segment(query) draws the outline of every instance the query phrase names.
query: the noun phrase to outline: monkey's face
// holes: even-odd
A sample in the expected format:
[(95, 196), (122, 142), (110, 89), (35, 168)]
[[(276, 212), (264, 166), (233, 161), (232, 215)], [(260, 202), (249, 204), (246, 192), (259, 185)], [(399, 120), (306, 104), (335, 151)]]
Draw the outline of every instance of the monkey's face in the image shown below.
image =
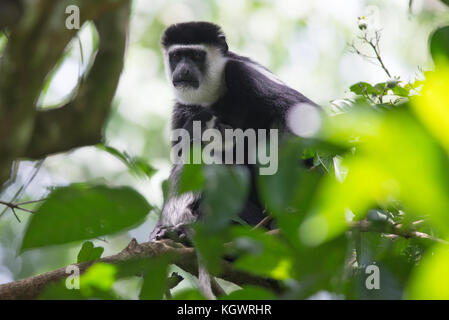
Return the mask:
[(170, 52), (169, 55), (169, 61), (172, 77), (172, 83), (175, 88), (180, 89), (186, 88), (187, 89), (198, 89), (205, 73), (206, 65), (206, 53), (204, 50), (196, 49), (178, 49)]
[(219, 48), (203, 45), (176, 45), (169, 48), (168, 52), (166, 52), (166, 69), (168, 78), (174, 90), (178, 102), (185, 104), (210, 105), (220, 97), (224, 89), (223, 88), (224, 79), (223, 72), (226, 60)]

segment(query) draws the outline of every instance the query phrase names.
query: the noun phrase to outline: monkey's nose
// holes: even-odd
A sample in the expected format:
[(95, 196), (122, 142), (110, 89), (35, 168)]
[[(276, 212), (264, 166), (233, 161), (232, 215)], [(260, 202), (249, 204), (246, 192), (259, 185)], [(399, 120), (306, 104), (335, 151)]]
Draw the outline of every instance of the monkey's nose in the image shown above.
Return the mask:
[(188, 68), (182, 68), (175, 72), (173, 79), (173, 84), (176, 86), (193, 87), (197, 88), (199, 86), (199, 82), (194, 73)]
[(181, 76), (182, 78), (186, 78), (190, 77), (191, 73), (189, 69), (187, 68), (183, 69), (181, 71)]

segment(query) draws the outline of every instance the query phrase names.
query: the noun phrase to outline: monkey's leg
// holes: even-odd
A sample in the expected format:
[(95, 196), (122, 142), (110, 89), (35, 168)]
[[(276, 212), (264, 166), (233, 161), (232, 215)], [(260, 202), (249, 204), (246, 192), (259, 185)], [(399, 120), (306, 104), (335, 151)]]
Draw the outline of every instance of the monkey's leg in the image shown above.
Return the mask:
[(191, 245), (192, 231), (191, 224), (197, 221), (199, 216), (199, 205), (201, 197), (200, 194), (188, 192), (183, 194), (174, 196), (165, 203), (162, 212), (161, 217), (150, 235), (150, 241), (155, 241), (163, 239), (169, 239), (186, 244)]

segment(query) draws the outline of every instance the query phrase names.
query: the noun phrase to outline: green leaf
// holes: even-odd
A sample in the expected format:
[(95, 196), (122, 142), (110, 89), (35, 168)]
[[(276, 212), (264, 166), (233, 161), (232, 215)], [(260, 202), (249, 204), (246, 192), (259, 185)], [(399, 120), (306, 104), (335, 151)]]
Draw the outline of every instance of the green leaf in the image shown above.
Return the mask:
[(432, 35), (430, 41), (430, 50), (434, 61), (437, 63), (443, 60), (449, 61), (449, 26), (445, 26), (436, 30)]
[(167, 287), (168, 280), (167, 279), (167, 275), (168, 259), (161, 258), (159, 259), (152, 259), (150, 264), (148, 264), (139, 297), (142, 300), (158, 300), (162, 299)]
[(367, 94), (371, 94), (375, 93), (375, 89), (374, 88), (371, 84), (364, 82), (358, 82), (350, 87), (350, 90), (354, 93), (360, 95)]
[(449, 154), (449, 135), (447, 134), (449, 125), (449, 110), (447, 102), (449, 99), (449, 93), (447, 85), (449, 81), (449, 64), (442, 63), (436, 71), (428, 74), (423, 88), (420, 95), (416, 97), (411, 102), (414, 111), (422, 122), (433, 135), (445, 147), (448, 154)]
[(163, 196), (164, 202), (167, 201), (169, 194), (171, 186), (170, 185), (171, 183), (169, 179), (166, 179), (162, 181), (161, 185)]
[(446, 300), (449, 299), (449, 274), (447, 271), (449, 268), (449, 252), (447, 244), (437, 244), (435, 247), (428, 251), (421, 262), (416, 268), (412, 274), (406, 296), (407, 299), (442, 299)]
[(110, 264), (100, 262), (93, 265), (81, 276), (80, 281), (80, 288), (81, 290), (89, 292), (91, 287), (97, 288), (103, 291), (107, 291), (111, 289), (116, 279), (117, 270), (117, 266)]
[(94, 247), (94, 245), (91, 241), (87, 241), (85, 242), (84, 242), (80, 251), (78, 254), (77, 259), (77, 263), (94, 260), (101, 258), (102, 252), (103, 254), (104, 248), (102, 247)]
[(249, 188), (249, 175), (245, 167), (213, 165), (204, 166), (204, 171), (206, 178), (207, 187), (204, 191), (204, 196), (202, 205), (202, 209), (204, 213), (204, 218), (201, 224), (195, 225), (194, 243), (204, 263), (209, 271), (214, 274), (220, 272), (221, 258), (224, 252), (223, 244), (226, 240), (227, 232), (227, 227), (234, 221), (238, 219), (238, 215), (244, 207), (247, 199)]
[[(119, 298), (113, 290), (113, 286), (117, 279), (117, 266), (101, 262), (98, 262), (89, 267), (86, 272), (79, 277), (73, 270), (65, 277), (60, 281), (51, 284), (39, 295), (39, 299), (50, 300), (71, 300), (94, 299), (115, 300)], [(68, 285), (73, 287), (69, 289)]]
[(215, 232), (211, 233), (209, 228), (201, 223), (199, 223), (194, 226), (194, 230), (195, 230), (193, 239), (195, 247), (199, 254), (202, 262), (205, 266), (208, 271), (213, 274), (217, 274), (221, 271), (222, 257), (225, 251), (224, 248), (224, 244), (226, 240), (226, 232)]
[(71, 278), (65, 278), (61, 281), (49, 285), (39, 297), (39, 299), (56, 300), (70, 300), (95, 299), (114, 300), (118, 298), (112, 288), (116, 280), (117, 266), (105, 263), (96, 263), (89, 268), (79, 279), (79, 288), (68, 289), (67, 284), (69, 283), (74, 284), (76, 278), (72, 273)]
[(129, 155), (125, 152), (121, 152), (115, 148), (101, 144), (98, 144), (97, 147), (102, 150), (107, 152), (120, 160), (127, 166), (128, 170), (138, 176), (147, 176), (145, 177), (150, 178), (155, 174), (156, 170), (143, 159), (139, 157), (133, 157)]
[(409, 95), (409, 90), (406, 89), (402, 87), (398, 86), (397, 86), (392, 89), (392, 90), (395, 95), (402, 97), (408, 97)]
[(185, 289), (175, 294), (172, 299), (175, 300), (205, 300), (205, 299), (197, 289)]
[(380, 95), (384, 94), (388, 91), (388, 87), (386, 82), (381, 82), (383, 83), (379, 83), (374, 86), (374, 93), (378, 95)]
[(212, 232), (219, 230), (228, 225), (240, 212), (243, 208), (246, 202), (249, 190), (249, 174), (247, 169), (242, 166), (237, 166), (209, 165), (203, 168), (206, 177), (207, 187), (204, 193), (203, 207), (206, 217), (204, 222)]
[(270, 213), (277, 216), (293, 212), (300, 212), (304, 213), (309, 204), (312, 195), (315, 191), (321, 177), (318, 173), (307, 170), (301, 167), (300, 162), (302, 152), (299, 140), (293, 140), (281, 147), (279, 154), (279, 166), (277, 172), (273, 175), (262, 175), (258, 177), (258, 183), (261, 194), (264, 201), (267, 205)]
[[(342, 183), (333, 177), (325, 178), (310, 212), (318, 214), (312, 224), (317, 229), (309, 228), (304, 239), (319, 243), (346, 230), (345, 214), (349, 208), (358, 218), (363, 218), (367, 211), (377, 204), (385, 205), (395, 200), (401, 200), (411, 214), (428, 216), (435, 223), (434, 228), (444, 233), (449, 231), (447, 216), (449, 205), (447, 197), (449, 190), (449, 169), (447, 157), (441, 147), (410, 111), (407, 105), (399, 109), (381, 113), (366, 110), (335, 117), (327, 129), (333, 128), (328, 133), (328, 140), (340, 140), (344, 143), (356, 137), (359, 142), (356, 152), (347, 155), (341, 164), (348, 169), (348, 174)], [(447, 122), (445, 118), (444, 101), (435, 107), (440, 117), (430, 118), (428, 109), (415, 109), (427, 117), (433, 124)], [(433, 91), (444, 90), (444, 82), (440, 82), (440, 88), (432, 86)], [(443, 138), (445, 126), (435, 126)]]
[(150, 178), (155, 174), (157, 170), (146, 162), (145, 160), (139, 157), (132, 157), (130, 161), (130, 168), (132, 172), (139, 176), (145, 176), (149, 179)]
[(202, 170), (202, 166), (197, 164), (188, 164), (183, 166), (179, 184), (179, 193), (184, 193), (190, 191), (198, 191), (202, 190), (206, 182), (206, 179), (204, 175)]
[(46, 287), (43, 291), (38, 297), (39, 300), (82, 300), (86, 298), (82, 295), (81, 290), (71, 290), (66, 288), (65, 283), (59, 282), (61, 283), (53, 283)]
[(228, 295), (223, 295), (225, 296), (220, 297), (220, 300), (272, 300), (277, 298), (274, 293), (266, 289), (250, 285), (245, 285), (247, 286), (242, 286), (242, 289), (234, 291)]
[(128, 161), (127, 157), (121, 152), (115, 148), (110, 146), (107, 146), (102, 144), (98, 144), (97, 147), (102, 150), (107, 152), (112, 155), (116, 157), (126, 164)]
[(28, 249), (61, 244), (88, 239), (115, 233), (129, 229), (143, 222), (151, 207), (145, 199), (133, 189), (128, 187), (113, 188), (105, 186), (88, 186), (81, 184), (76, 184), (65, 187), (55, 189), (31, 218), (21, 245), (21, 252)]
[(247, 272), (280, 280), (292, 278), (294, 273), (291, 250), (282, 242), (278, 239), (272, 236), (267, 234), (261, 230), (253, 230), (240, 226), (232, 227), (232, 234), (234, 239), (235, 247), (245, 253), (234, 263), (234, 267)]

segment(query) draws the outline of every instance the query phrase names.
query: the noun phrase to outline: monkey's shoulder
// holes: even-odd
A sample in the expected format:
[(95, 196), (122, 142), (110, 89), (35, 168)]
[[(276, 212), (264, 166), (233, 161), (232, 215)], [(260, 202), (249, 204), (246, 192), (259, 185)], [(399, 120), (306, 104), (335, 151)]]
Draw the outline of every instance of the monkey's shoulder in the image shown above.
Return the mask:
[(287, 108), (292, 105), (302, 102), (314, 104), (312, 101), (296, 90), (287, 85), (268, 69), (254, 61), (245, 57), (240, 57), (234, 54), (227, 62), (224, 71), (224, 76), (226, 84), (228, 97), (243, 100), (272, 107), (283, 107)]

